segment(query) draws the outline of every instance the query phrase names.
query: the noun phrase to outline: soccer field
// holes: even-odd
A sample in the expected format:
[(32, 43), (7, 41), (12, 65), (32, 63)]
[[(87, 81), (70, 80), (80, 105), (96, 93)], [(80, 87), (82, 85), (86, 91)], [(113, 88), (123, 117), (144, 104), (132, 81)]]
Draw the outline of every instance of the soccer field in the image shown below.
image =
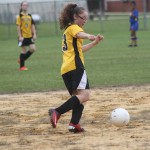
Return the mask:
[[(128, 85), (142, 85), (150, 83), (150, 77), (149, 79), (150, 72), (149, 49), (149, 32), (142, 29), (142, 20), (140, 20), (141, 24), (140, 30), (138, 32), (138, 47), (134, 48), (128, 48), (129, 38), (129, 21), (125, 19), (119, 20), (106, 20), (100, 23), (99, 21), (89, 21), (85, 27), (85, 31), (90, 33), (96, 34), (100, 33), (104, 35), (105, 39), (98, 45), (85, 54), (85, 64), (91, 88), (92, 87), (123, 86)], [(26, 65), (30, 70), (25, 72), (20, 72), (18, 69), (19, 66), (17, 62), (19, 56), (20, 50), (17, 44), (16, 31), (14, 26), (14, 38), (10, 38), (9, 40), (1, 40), (0, 49), (1, 53), (0, 58), (0, 93), (17, 93), (24, 92), (45, 91), (63, 89), (65, 89), (60, 73), (60, 69), (62, 60), (61, 43), (61, 32), (57, 35), (49, 33), (49, 37), (43, 37), (44, 30), (46, 25), (41, 24), (38, 28), (38, 38), (36, 42), (37, 50), (32, 56), (26, 63)], [(85, 44), (90, 41), (85, 40)]]
[[(56, 107), (66, 100), (69, 96), (68, 91), (56, 91), (42, 92), (32, 93), (10, 94), (5, 94), (0, 95), (0, 107), (1, 105), (0, 114), (0, 148), (3, 150), (72, 150), (139, 150), (150, 150), (150, 144), (149, 142), (150, 138), (149, 134), (150, 126), (150, 117), (149, 119), (150, 112), (149, 108), (150, 90), (150, 86), (130, 86), (126, 87), (116, 87), (110, 88), (92, 89), (90, 99), (85, 108), (80, 123), (82, 127), (87, 131), (79, 134), (73, 134), (68, 131), (68, 125), (70, 121), (71, 111), (61, 116), (55, 129), (51, 127), (48, 115), (48, 109)], [(110, 114), (113, 109), (118, 107), (122, 107), (129, 111), (131, 119), (128, 125), (120, 128), (113, 126), (110, 121)]]

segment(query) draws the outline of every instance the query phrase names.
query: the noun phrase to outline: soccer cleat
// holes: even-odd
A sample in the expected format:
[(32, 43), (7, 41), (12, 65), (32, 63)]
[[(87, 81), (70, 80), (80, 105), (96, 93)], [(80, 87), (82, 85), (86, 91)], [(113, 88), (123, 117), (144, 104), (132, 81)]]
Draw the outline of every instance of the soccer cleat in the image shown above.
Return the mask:
[(60, 114), (54, 109), (50, 109), (49, 112), (51, 124), (52, 124), (53, 128), (56, 128), (57, 123), (60, 117)]
[(85, 132), (84, 128), (81, 128), (80, 124), (76, 124), (76, 125), (72, 123), (70, 123), (68, 129), (70, 132), (78, 133), (83, 132)]
[(18, 69), (21, 71), (27, 71), (29, 69), (24, 66)]

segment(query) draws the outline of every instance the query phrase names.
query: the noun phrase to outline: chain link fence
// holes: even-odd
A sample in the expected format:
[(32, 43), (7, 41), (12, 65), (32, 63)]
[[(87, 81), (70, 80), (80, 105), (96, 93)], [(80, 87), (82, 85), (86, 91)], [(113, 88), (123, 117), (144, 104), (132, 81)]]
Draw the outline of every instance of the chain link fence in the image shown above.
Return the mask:
[[(42, 37), (55, 35), (59, 33), (59, 28), (58, 24), (57, 24), (60, 13), (65, 4), (70, 3), (76, 3), (80, 6), (87, 8), (87, 4), (86, 0), (66, 0), (62, 1), (58, 1), (36, 2), (30, 2), (29, 5), (29, 11), (33, 16), (33, 18), (37, 24), (36, 26), (38, 31), (39, 36)], [(8, 39), (13, 38), (17, 36), (16, 27), (16, 23), (15, 25), (16, 20), (16, 16), (19, 14), (20, 4), (21, 3), (8, 3), (4, 4), (0, 4), (0, 39)]]
[[(70, 3), (76, 3), (80, 6), (81, 6), (85, 7), (88, 11), (89, 8), (89, 18), (93, 24), (98, 24), (99, 26), (99, 32), (102, 33), (107, 30), (109, 30), (105, 28), (105, 23), (110, 20), (119, 20), (117, 19), (124, 20), (128, 20), (125, 22), (128, 22), (129, 17), (129, 13), (127, 12), (118, 12), (114, 13), (107, 11), (101, 11), (105, 9), (101, 6), (103, 6), (100, 0), (95, 0), (98, 3), (94, 3), (94, 0), (93, 0), (91, 0), (92, 4), (91, 2), (89, 5), (88, 0), (64, 0), (50, 1), (46, 1), (46, 2), (41, 0), (41, 2), (30, 2), (29, 5), (29, 11), (34, 17), (32, 18), (36, 19), (36, 24), (38, 37), (47, 37), (54, 36), (58, 35), (62, 33), (59, 28), (58, 19), (61, 11), (65, 4)], [(5, 40), (13, 38), (17, 38), (17, 33), (15, 21), (16, 21), (16, 16), (18, 15), (20, 7), (20, 3), (16, 3), (12, 2), (14, 3), (6, 3), (0, 4), (0, 40)], [(149, 24), (150, 12), (149, 14), (146, 10), (142, 10), (144, 11), (140, 13), (139, 21), (140, 25), (140, 29), (144, 30), (149, 29)], [(95, 9), (91, 10), (90, 8), (91, 6), (96, 7), (96, 12)], [(93, 25), (92, 25), (89, 30), (94, 30)], [(146, 6), (142, 8), (146, 8)]]

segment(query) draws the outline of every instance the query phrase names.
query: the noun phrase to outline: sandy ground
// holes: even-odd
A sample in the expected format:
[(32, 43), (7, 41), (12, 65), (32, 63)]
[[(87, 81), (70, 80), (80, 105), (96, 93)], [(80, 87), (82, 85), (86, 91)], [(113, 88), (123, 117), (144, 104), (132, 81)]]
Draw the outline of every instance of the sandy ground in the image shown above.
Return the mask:
[[(138, 87), (116, 87), (100, 89), (91, 89), (91, 98), (86, 106), (80, 123), (86, 130), (86, 132), (81, 134), (73, 134), (68, 131), (68, 124), (70, 120), (71, 112), (69, 112), (62, 116), (58, 124), (56, 129), (54, 129), (49, 125), (48, 109), (56, 107), (61, 104), (67, 99), (69, 98), (69, 94), (65, 91), (53, 91), (41, 93), (12, 94), (6, 95), (0, 95), (0, 149), (3, 150), (72, 150), (150, 150), (150, 86), (142, 86)], [(131, 117), (131, 121), (127, 126), (119, 128), (112, 125), (110, 121), (110, 113), (113, 109), (118, 107), (122, 107), (128, 110)]]

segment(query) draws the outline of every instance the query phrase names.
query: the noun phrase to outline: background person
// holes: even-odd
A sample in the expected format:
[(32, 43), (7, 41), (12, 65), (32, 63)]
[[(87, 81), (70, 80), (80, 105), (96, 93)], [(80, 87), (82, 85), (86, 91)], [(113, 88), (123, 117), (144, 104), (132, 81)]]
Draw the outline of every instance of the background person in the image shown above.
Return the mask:
[[(25, 67), (25, 62), (33, 53), (36, 49), (34, 42), (36, 38), (36, 33), (35, 24), (32, 18), (31, 14), (28, 13), (28, 3), (25, 1), (24, 0), (21, 4), (20, 12), (18, 16), (16, 21), (18, 37), (18, 43), (19, 45), (17, 46), (21, 46), (21, 51), (20, 56), (18, 61), (20, 65), (20, 69), (21, 71), (26, 70), (28, 70), (29, 69)], [(27, 45), (29, 48), (28, 52), (27, 50)]]
[(129, 47), (135, 46), (136, 48), (137, 44), (137, 37), (136, 33), (138, 30), (138, 24), (139, 26), (138, 21), (138, 10), (136, 8), (136, 4), (133, 0), (133, 2), (131, 2), (131, 8), (130, 23), (130, 29), (131, 43), (130, 42)]

